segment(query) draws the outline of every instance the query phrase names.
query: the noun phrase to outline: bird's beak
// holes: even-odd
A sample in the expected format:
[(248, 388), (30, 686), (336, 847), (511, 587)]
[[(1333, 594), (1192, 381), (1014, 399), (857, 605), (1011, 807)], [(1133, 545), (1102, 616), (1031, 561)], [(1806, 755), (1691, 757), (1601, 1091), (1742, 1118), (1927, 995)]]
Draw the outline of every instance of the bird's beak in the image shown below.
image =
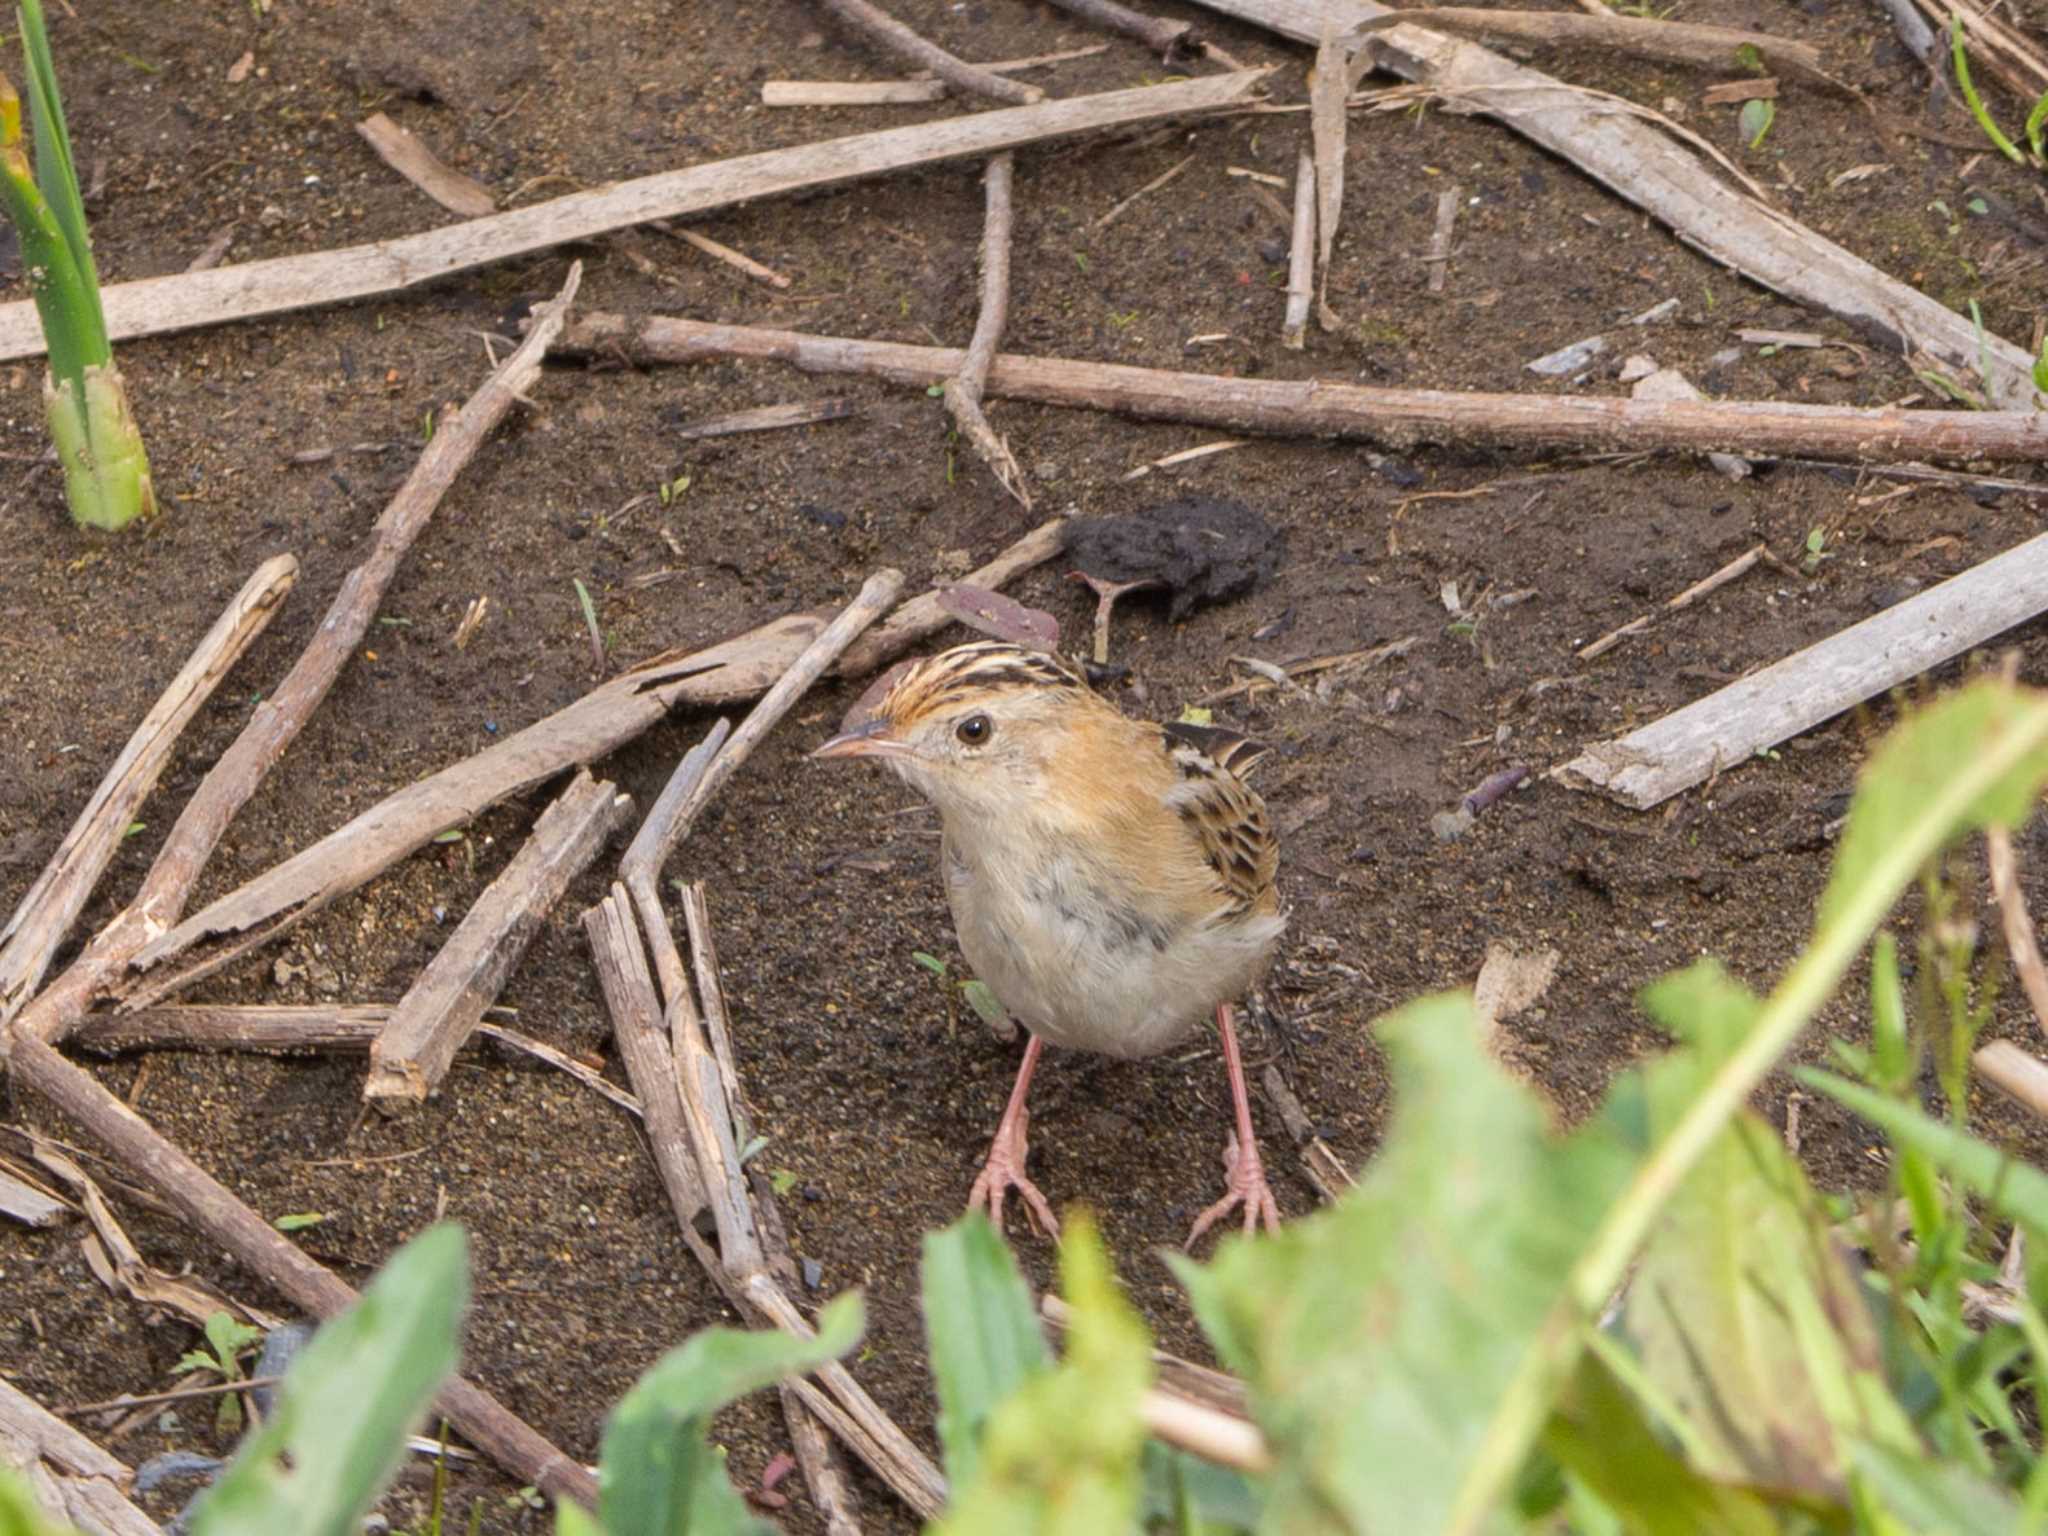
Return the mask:
[(857, 727), (833, 737), (814, 750), (810, 755), (814, 759), (861, 757), (914, 756), (911, 746), (887, 734), (892, 722), (885, 716), (877, 716)]

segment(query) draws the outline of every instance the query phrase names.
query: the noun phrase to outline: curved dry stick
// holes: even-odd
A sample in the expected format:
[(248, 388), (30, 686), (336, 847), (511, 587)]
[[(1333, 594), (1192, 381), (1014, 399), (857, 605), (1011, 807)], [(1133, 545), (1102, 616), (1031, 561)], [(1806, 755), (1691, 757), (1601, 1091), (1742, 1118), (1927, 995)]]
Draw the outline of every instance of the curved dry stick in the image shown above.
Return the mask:
[(1007, 444), (988, 424), (981, 404), (987, 376), (1006, 324), (1013, 215), (1012, 211), (1013, 153), (1006, 151), (991, 158), (986, 169), (986, 213), (981, 255), (981, 309), (959, 374), (943, 385), (944, 402), (959, 428), (1008, 493), (1029, 511), (1033, 504), (1021, 470)]
[(298, 562), (285, 553), (262, 563), (249, 577), (135, 731), (47, 865), (0, 933), (0, 1032), (36, 992), (55, 950), (76, 920), (125, 836), (135, 813), (154, 786), (183, 729), (264, 630), (296, 582)]
[(918, 35), (915, 31), (865, 0), (819, 0), (826, 10), (862, 35), (900, 57), (911, 60), (958, 90), (1015, 105), (1028, 105), (1044, 100), (1044, 93), (1037, 88), (999, 76), (962, 60)]

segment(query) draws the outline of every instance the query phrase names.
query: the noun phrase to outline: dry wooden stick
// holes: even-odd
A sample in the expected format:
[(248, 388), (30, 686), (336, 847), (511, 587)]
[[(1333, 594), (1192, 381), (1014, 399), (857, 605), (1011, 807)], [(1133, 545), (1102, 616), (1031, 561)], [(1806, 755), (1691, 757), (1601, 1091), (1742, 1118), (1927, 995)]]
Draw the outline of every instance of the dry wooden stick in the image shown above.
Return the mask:
[(1599, 743), (1553, 772), (1574, 787), (1600, 789), (1626, 804), (1643, 810), (1922, 672), (2048, 609), (2048, 535), (2043, 534), (1617, 740)]
[(778, 289), (788, 289), (791, 285), (791, 278), (741, 252), (690, 229), (674, 227), (659, 221), (653, 226), (659, 231), (734, 268), (749, 277)]
[[(1363, 55), (1380, 68), (1450, 93), (1455, 110), (1481, 111), (1557, 155), (1658, 219), (1704, 255), (1775, 291), (1843, 317), (1898, 355), (1924, 351), (1963, 378), (1976, 374), (1981, 354), (1988, 360), (1990, 403), (2012, 410), (2033, 410), (2032, 358), (2021, 346), (1980, 333), (1970, 319), (1731, 187), (1695, 156), (1654, 127), (1474, 44), (1406, 23), (1364, 36)], [(1348, 30), (1394, 13), (1371, 0), (1200, 0), (1207, 8), (1234, 15), (1314, 47), (1330, 23)]]
[(1318, 324), (1325, 332), (1335, 330), (1339, 322), (1328, 303), (1329, 269), (1342, 208), (1344, 175), (1349, 125), (1348, 109), (1350, 51), (1356, 45), (1341, 39), (1333, 26), (1326, 28), (1320, 40), (1310, 88), (1311, 138), (1316, 180), (1316, 300)]
[(1007, 315), (1012, 222), (1013, 154), (1006, 152), (991, 158), (985, 171), (986, 203), (984, 233), (981, 248), (981, 306), (960, 373), (944, 382), (943, 393), (947, 409), (964, 435), (1007, 492), (1028, 510), (1033, 503), (1022, 472), (1005, 440), (992, 431), (981, 406), (988, 368), (999, 344)]
[(911, 60), (952, 86), (964, 92), (1015, 105), (1028, 105), (1044, 101), (1044, 93), (1037, 88), (1007, 79), (970, 64), (934, 44), (866, 0), (819, 0), (825, 9), (856, 32), (899, 57)]
[[(39, 1036), (21, 1032), (15, 1040), (9, 1065), (14, 1081), (45, 1096), (110, 1151), (128, 1174), (169, 1202), (204, 1236), (306, 1311), (320, 1318), (333, 1317), (356, 1299), (353, 1290), (249, 1208), (128, 1107)], [(595, 1505), (596, 1484), (582, 1466), (465, 1378), (452, 1378), (437, 1398), (439, 1410), (465, 1438), (513, 1475), (559, 1499)]]
[(380, 112), (356, 124), (356, 130), (384, 163), (443, 208), (466, 219), (492, 214), (496, 208), (495, 198), (482, 183), (449, 167), (411, 132)]
[(24, 1178), (5, 1159), (0, 1159), (0, 1214), (30, 1227), (48, 1227), (62, 1220), (76, 1209), (72, 1204)]
[(849, 397), (828, 397), (812, 401), (796, 402), (725, 413), (686, 424), (673, 434), (676, 441), (690, 441), (847, 419), (859, 413), (857, 403)]
[(1256, 1476), (1272, 1471), (1273, 1457), (1260, 1428), (1246, 1419), (1227, 1414), (1199, 1401), (1154, 1387), (1146, 1392), (1139, 1409), (1147, 1432), (1164, 1443), (1221, 1466)]
[[(1196, 155), (1190, 154), (1166, 171), (1121, 200), (1091, 226), (1093, 232), (1099, 233), (1140, 199), (1170, 183), (1195, 162)], [(984, 365), (983, 373), (985, 379), (986, 369)]]
[(370, 1049), (363, 1097), (381, 1108), (417, 1107), (435, 1092), (459, 1048), (481, 1022), (555, 904), (633, 810), (633, 801), (609, 781), (594, 781), (586, 769), (580, 769), (569, 787), (542, 812), (525, 844), (501, 874), (492, 881), (394, 1009)]
[[(577, 702), (478, 754), (402, 789), (324, 838), (196, 914), (143, 950), (138, 963), (155, 967), (220, 934), (232, 942), (176, 973), (144, 977), (127, 994), (130, 1008), (148, 1006), (273, 937), (482, 810), (571, 766), (603, 757), (682, 706), (722, 706), (764, 693), (827, 624), (823, 615), (796, 613), (686, 657), (669, 652), (607, 681)], [(934, 594), (911, 599), (846, 651), (833, 671), (854, 677), (875, 669), (953, 621)], [(994, 589), (1059, 552), (1065, 535), (1058, 519), (1039, 526), (966, 580)]]
[(0, 1377), (0, 1465), (10, 1466), (28, 1481), (33, 1499), (46, 1515), (98, 1536), (161, 1536), (160, 1528), (126, 1497), (135, 1475), (127, 1465)]
[(221, 1396), (270, 1388), (279, 1385), (285, 1378), (279, 1375), (204, 1384), (145, 1394), (124, 1394), (115, 1398), (75, 1404), (62, 1404), (51, 1411), (64, 1416), (84, 1416), (164, 1403)]
[(1994, 822), (1986, 828), (1986, 852), (1990, 882), (2001, 914), (2002, 930), (2010, 958), (2034, 1013), (2038, 1027), (2048, 1034), (2048, 970), (2044, 965), (2032, 919), (2019, 886), (2016, 863), (2010, 832), (2002, 825)]
[(1137, 40), (1168, 63), (1195, 52), (1194, 29), (1192, 23), (1171, 21), (1135, 11), (1113, 0), (1050, 0), (1053, 4), (1100, 27)]
[(874, 106), (930, 103), (944, 99), (951, 91), (944, 81), (933, 78), (850, 81), (764, 80), (761, 90), (761, 105), (772, 108)]
[[(1597, 451), (1716, 451), (1863, 460), (1944, 458), (2048, 462), (2048, 412), (1866, 409), (1779, 402), (1657, 401), (1593, 397), (1370, 388), (1323, 380), (1244, 379), (1005, 353), (994, 359), (987, 394), (1266, 434), (1366, 440), (1401, 450), (1426, 442), (1495, 447), (1568, 447)], [(963, 357), (961, 351), (684, 320), (598, 313), (578, 317), (564, 346), (593, 354), (621, 350), (641, 361), (679, 363), (731, 358), (783, 361), (811, 373), (872, 375), (922, 389), (952, 376)]]
[(2039, 1119), (2048, 1120), (2048, 1065), (2011, 1041), (1997, 1040), (1978, 1047), (1972, 1054), (1972, 1066), (1976, 1072)]
[(1440, 295), (1446, 284), (1448, 263), (1451, 253), (1453, 232), (1461, 201), (1462, 189), (1454, 184), (1439, 194), (1433, 233), (1426, 260), (1428, 268), (1427, 292)]
[[(167, 1005), (132, 1013), (93, 1014), (69, 1040), (85, 1049), (107, 1053), (152, 1049), (237, 1050), (285, 1054), (329, 1050), (366, 1052), (390, 1016), (391, 1004), (326, 1006), (250, 1005)], [(563, 1071), (636, 1118), (643, 1114), (638, 1098), (609, 1082), (598, 1069), (546, 1043), (507, 1026), (486, 1022), (477, 1025), (475, 1035)]]
[[(1735, 580), (1759, 563), (1766, 552), (1766, 547), (1759, 543), (1666, 602), (1665, 611), (1675, 611), (1686, 607)], [(1618, 646), (1625, 638), (1648, 629), (1655, 615), (1644, 614), (1608, 632), (1575, 653), (1576, 659), (1587, 662)]]
[[(660, 911), (658, 883), (661, 867), (712, 798), (795, 703), (894, 602), (904, 582), (901, 572), (886, 568), (869, 577), (853, 601), (798, 656), (749, 713), (730, 741), (720, 744), (723, 732), (686, 756), (621, 859), (620, 878), (632, 894), (653, 943), (656, 926), (667, 932)], [(672, 974), (662, 969), (663, 995), (672, 1004), (682, 987), (680, 962)]]
[[(555, 299), (538, 307), (528, 336), (457, 412), (449, 412), (372, 531), (369, 552), (343, 581), (308, 646), (283, 680), (258, 704), (241, 733), (216, 762), (180, 814), (134, 900), (93, 940), (79, 960), (17, 1016), (14, 1031), (57, 1039), (81, 1018), (97, 993), (182, 914), (193, 887), (230, 821), (311, 717), (362, 640), (401, 561), (455, 479), (491, 431), (538, 380), (542, 358), (561, 332), (582, 277), (578, 262)], [(0, 1030), (0, 1057), (4, 1057), (9, 1035)]]
[(292, 555), (280, 555), (262, 563), (249, 577), (134, 732), (81, 813), (0, 934), (0, 1036), (39, 986), (54, 952), (72, 927), (125, 836), (137, 809), (154, 786), (183, 729), (267, 626), (296, 581), (298, 566)]
[(1304, 347), (1310, 305), (1314, 294), (1314, 280), (1316, 210), (1315, 167), (1313, 156), (1304, 149), (1298, 157), (1294, 196), (1286, 302), (1282, 332), (1283, 346), (1297, 351)]
[[(665, 172), (388, 241), (108, 285), (101, 291), (111, 340), (182, 330), (404, 290), (464, 271), (644, 223), (953, 160), (981, 159), (1007, 148), (1164, 118), (1204, 115), (1243, 105), (1265, 72), (1244, 72), (969, 114), (928, 124), (883, 130)], [(41, 356), (45, 347), (32, 301), (0, 303), (0, 361)]]

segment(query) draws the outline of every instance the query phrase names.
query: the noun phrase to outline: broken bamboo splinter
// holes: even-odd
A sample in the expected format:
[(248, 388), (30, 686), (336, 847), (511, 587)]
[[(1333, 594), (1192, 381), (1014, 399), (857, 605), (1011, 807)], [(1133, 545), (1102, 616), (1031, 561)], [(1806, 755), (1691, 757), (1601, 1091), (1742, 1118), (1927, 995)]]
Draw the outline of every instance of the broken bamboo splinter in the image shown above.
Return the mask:
[(0, 1377), (0, 1466), (10, 1466), (27, 1484), (32, 1501), (51, 1519), (63, 1521), (94, 1536), (161, 1536), (160, 1528), (127, 1498), (134, 1479), (133, 1469)]
[[(1800, 456), (1858, 461), (1931, 458), (2048, 461), (2048, 414), (2030, 411), (1906, 411), (1774, 402), (1673, 401), (1373, 388), (1334, 382), (1250, 379), (1000, 353), (989, 370), (988, 395), (1268, 434), (1365, 440), (1400, 449), (1431, 441), (1491, 447), (1567, 447), (1592, 451), (1731, 451), (1764, 456)], [(682, 363), (735, 358), (781, 361), (813, 373), (868, 375), (919, 388), (941, 383), (960, 368), (962, 351), (658, 317), (587, 313), (572, 325), (563, 349), (587, 354), (624, 352), (640, 361)]]
[(496, 998), (556, 902), (631, 813), (633, 802), (608, 781), (597, 781), (581, 769), (569, 787), (543, 811), (522, 849), (483, 893), (401, 999), (371, 1047), (363, 1098), (386, 1109), (418, 1106), (437, 1090), (455, 1055)]

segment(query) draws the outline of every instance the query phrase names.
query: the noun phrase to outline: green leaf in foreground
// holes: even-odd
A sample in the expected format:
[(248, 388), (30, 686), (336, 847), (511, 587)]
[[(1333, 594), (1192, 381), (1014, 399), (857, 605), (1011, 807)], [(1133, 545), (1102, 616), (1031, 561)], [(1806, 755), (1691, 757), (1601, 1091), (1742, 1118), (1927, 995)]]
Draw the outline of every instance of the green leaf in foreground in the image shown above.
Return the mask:
[(860, 1297), (850, 1294), (836, 1299), (819, 1314), (817, 1336), (803, 1339), (779, 1331), (705, 1330), (659, 1360), (615, 1407), (603, 1435), (600, 1472), (600, 1524), (616, 1536), (732, 1536), (769, 1529), (751, 1516), (727, 1477), (722, 1456), (705, 1439), (712, 1414), (753, 1391), (846, 1354), (859, 1339), (865, 1323)]
[(1753, 98), (1743, 103), (1739, 116), (1739, 129), (1747, 147), (1752, 150), (1759, 149), (1775, 120), (1775, 102), (1766, 98)]
[[(1772, 1128), (1746, 1108), (1731, 1119), (1668, 1203), (1628, 1289), (1627, 1332), (1640, 1343), (1645, 1377), (1672, 1408), (1695, 1470), (1710, 1477), (1839, 1504), (1845, 1495), (1850, 1441), (1869, 1437), (1912, 1450), (1916, 1436), (1886, 1386), (1876, 1329), (1804, 1173)], [(1753, 1028), (1762, 1003), (1709, 961), (1647, 988), (1644, 1007), (1689, 1047), (1650, 1065), (1643, 1077), (1653, 1139), (1666, 1134), (1697, 1096), (1701, 1076), (1719, 1067)]]
[(921, 1268), (922, 1298), (932, 1373), (939, 1402), (937, 1425), (948, 1478), (956, 1488), (971, 1484), (980, 1469), (980, 1440), (993, 1409), (1028, 1381), (1052, 1368), (1052, 1357), (1039, 1327), (1031, 1295), (1006, 1244), (983, 1214), (976, 1210), (945, 1230), (925, 1235)]
[(1542, 1350), (1569, 1271), (1631, 1170), (1630, 1152), (1605, 1124), (1559, 1140), (1532, 1092), (1507, 1074), (1485, 1047), (1469, 997), (1445, 996), (1418, 1002), (1377, 1025), (1395, 1072), (1394, 1112), (1385, 1144), (1360, 1184), (1335, 1209), (1292, 1225), (1271, 1239), (1229, 1244), (1208, 1269), (1177, 1263), (1205, 1330), (1252, 1389), (1254, 1413), (1277, 1452), (1266, 1529), (1292, 1531), (1443, 1531), (1460, 1501), (1504, 1387)]
[(1910, 716), (1867, 763), (1811, 943), (1761, 1008), (1753, 1024), (1647, 1158), (1573, 1267), (1568, 1291), (1545, 1326), (1542, 1348), (1529, 1351), (1513, 1384), (1493, 1396), (1485, 1439), (1448, 1530), (1477, 1530), (1507, 1492), (1581, 1347), (1581, 1329), (1611, 1295), (1668, 1201), (1840, 981), (1870, 935), (1921, 867), (1955, 837), (1993, 821), (2012, 826), (2025, 816), (2048, 773), (2048, 696), (1987, 679)]
[(405, 1440), (456, 1363), (458, 1328), (468, 1297), (465, 1238), (459, 1226), (441, 1225), (429, 1229), (396, 1253), (352, 1307), (323, 1325), (280, 1383), (272, 1415), (247, 1441), (229, 1469), (205, 1496), (192, 1519), (193, 1536), (350, 1536), (398, 1468)]
[(982, 1441), (978, 1474), (972, 1482), (957, 1486), (945, 1517), (931, 1529), (935, 1536), (1017, 1536), (1098, 1536), (1130, 1530), (1139, 1508), (1141, 1488), (1140, 1456), (1146, 1440), (1139, 1409), (1152, 1375), (1148, 1333), (1118, 1286), (1091, 1220), (1078, 1211), (1067, 1217), (1060, 1252), (1062, 1290), (1071, 1310), (1064, 1360), (1050, 1371), (1034, 1372), (990, 1414)]
[(48, 1519), (37, 1503), (26, 1480), (12, 1467), (0, 1463), (0, 1536), (78, 1536), (72, 1528)]

